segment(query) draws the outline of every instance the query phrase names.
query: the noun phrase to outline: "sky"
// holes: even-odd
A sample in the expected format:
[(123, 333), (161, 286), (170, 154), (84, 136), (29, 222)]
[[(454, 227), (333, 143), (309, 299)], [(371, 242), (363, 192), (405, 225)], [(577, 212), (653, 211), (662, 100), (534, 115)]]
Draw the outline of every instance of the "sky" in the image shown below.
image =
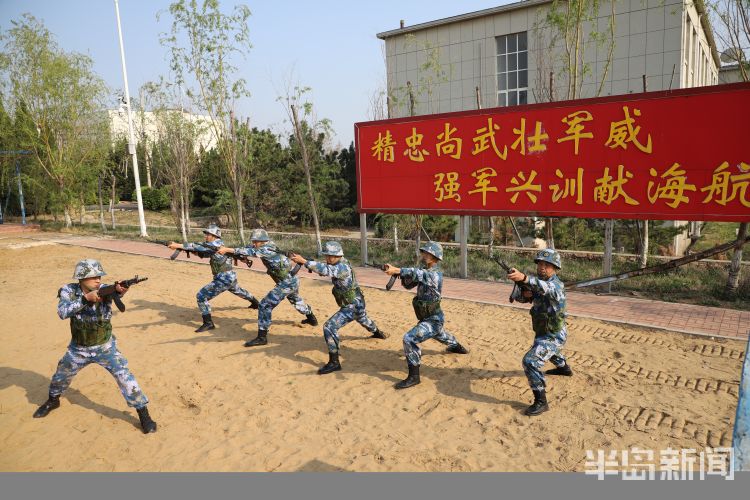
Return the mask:
[[(353, 123), (368, 120), (369, 99), (386, 78), (381, 40), (375, 34), (398, 28), (400, 19), (404, 19), (407, 26), (509, 3), (513, 0), (486, 1), (476, 0), (451, 1), (447, 0), (382, 0), (378, 2), (344, 1), (249, 1), (243, 2), (250, 8), (249, 29), (252, 46), (244, 59), (238, 59), (239, 75), (247, 80), (251, 96), (237, 103), (238, 117), (249, 118), (252, 125), (286, 135), (290, 129), (284, 109), (277, 99), (289, 80), (311, 88), (317, 117), (330, 119), (335, 134), (331, 145), (346, 147), (353, 139)], [(113, 90), (113, 94), (122, 93), (123, 81), (113, 0), (0, 0), (0, 30), (7, 31), (12, 20), (27, 12), (43, 21), (63, 50), (88, 54), (94, 60), (94, 69)], [(170, 30), (169, 0), (119, 0), (130, 94), (135, 98), (141, 85), (149, 81), (157, 81), (161, 75), (168, 76), (167, 50), (159, 43), (159, 35)], [(222, 11), (227, 12), (238, 2), (221, 0)], [(158, 11), (164, 12), (157, 22)]]

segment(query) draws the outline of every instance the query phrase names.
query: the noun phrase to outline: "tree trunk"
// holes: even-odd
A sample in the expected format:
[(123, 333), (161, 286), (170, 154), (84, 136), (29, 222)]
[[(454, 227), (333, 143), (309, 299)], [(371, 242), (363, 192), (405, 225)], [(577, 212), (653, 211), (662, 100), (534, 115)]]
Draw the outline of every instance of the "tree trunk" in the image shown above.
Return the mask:
[(102, 180), (100, 175), (98, 178), (98, 194), (99, 212), (99, 216), (102, 232), (106, 232), (106, 228), (104, 220), (103, 200), (102, 195)]
[(648, 254), (649, 240), (649, 221), (644, 219), (643, 224), (642, 239), (640, 257), (640, 267), (644, 269), (647, 265)]
[[(606, 276), (612, 274), (613, 245), (614, 219), (606, 219), (605, 224), (604, 251), (603, 260), (603, 275)], [(607, 283), (607, 293), (611, 293), (611, 283)]]
[[(184, 192), (184, 204), (185, 208), (184, 212), (185, 222), (185, 233), (186, 237), (189, 234), (191, 221), (190, 223), (190, 189), (189, 185), (184, 187), (185, 191)], [(244, 238), (244, 229), (241, 235), (241, 238)]]
[(243, 200), (242, 191), (238, 185), (235, 192), (235, 196), (237, 215), (237, 222), (238, 232), (240, 239), (242, 245), (245, 247), (246, 243), (244, 231), (244, 223)]
[(116, 177), (113, 172), (112, 176), (110, 204), (111, 208), (110, 212), (111, 218), (111, 226), (112, 230), (115, 230), (116, 226), (115, 214), (116, 192)]
[(182, 209), (181, 213), (182, 219), (182, 225), (181, 229), (182, 233), (183, 241), (188, 241), (188, 233), (189, 223), (188, 219), (189, 213), (189, 204), (188, 202), (189, 198), (189, 194), (183, 190), (181, 201)]
[(414, 215), (416, 232), (415, 243), (416, 244), (415, 251), (417, 264), (419, 263), (420, 259), (421, 234), (422, 232), (422, 215)]
[(70, 212), (72, 212), (67, 204), (64, 208), (64, 213), (65, 227), (67, 228), (71, 228), (72, 226), (72, 220)]
[(85, 217), (86, 211), (83, 198), (81, 196), (80, 203), (80, 218), (79, 216), (80, 225), (83, 226)]
[[(151, 170), (151, 166), (150, 155), (147, 150), (144, 154), (146, 172), (147, 180), (147, 186), (152, 189)], [(147, 144), (144, 144), (144, 147), (147, 148)]]
[(318, 218), (318, 212), (312, 185), (308, 155), (306, 146), (299, 122), (296, 107), (297, 106), (291, 105), (291, 109), (293, 117), (295, 131), (302, 153), (302, 159), (307, 182), (313, 220), (315, 228), (316, 241), (319, 254), (322, 250), (320, 230)]
[(179, 217), (181, 234), (184, 242), (188, 242), (187, 231), (186, 216), (187, 210), (187, 206), (186, 208), (184, 193), (181, 193), (180, 198)]
[(398, 225), (397, 221), (394, 216), (393, 236), (394, 240), (394, 249), (397, 254), (399, 250), (398, 235)]
[[(727, 284), (726, 285), (726, 293), (731, 296), (736, 296), (739, 284), (739, 280), (741, 271), (742, 252), (742, 246), (738, 246), (735, 250), (731, 261)], [(746, 222), (740, 224), (737, 239), (740, 240), (746, 238), (748, 231), (748, 223)]]
[(494, 243), (494, 237), (496, 228), (495, 221), (494, 217), (490, 216), (489, 219), (490, 226), (489, 233), (488, 251), (488, 255), (492, 256)]
[(546, 242), (547, 248), (555, 249), (552, 218), (550, 218), (545, 219)]

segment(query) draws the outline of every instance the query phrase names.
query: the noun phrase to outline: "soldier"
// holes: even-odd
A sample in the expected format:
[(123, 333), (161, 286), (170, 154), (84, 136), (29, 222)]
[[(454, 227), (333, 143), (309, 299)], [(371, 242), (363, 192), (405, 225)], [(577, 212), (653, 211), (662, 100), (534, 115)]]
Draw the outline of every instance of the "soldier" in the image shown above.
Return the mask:
[(272, 311), (285, 297), (294, 306), (297, 311), (306, 316), (302, 323), (317, 326), (318, 322), (309, 305), (307, 305), (299, 294), (299, 278), (290, 274), (292, 268), (291, 261), (276, 246), (270, 239), (267, 232), (263, 229), (254, 229), (251, 234), (251, 242), (252, 246), (233, 249), (222, 247), (217, 251), (221, 254), (232, 253), (240, 255), (257, 257), (261, 259), (276, 286), (261, 300), (258, 315), (258, 332), (256, 338), (245, 342), (245, 347), (266, 345), (268, 332), (272, 322)]
[(561, 260), (559, 255), (554, 249), (546, 249), (538, 252), (534, 260), (537, 266), (537, 276), (529, 276), (515, 269), (507, 277), (515, 282), (527, 284), (530, 289), (522, 291), (520, 287), (514, 287), (512, 298), (520, 302), (532, 302), (530, 311), (535, 338), (532, 346), (523, 359), (523, 367), (534, 396), (534, 403), (526, 409), (525, 414), (533, 417), (549, 410), (545, 389), (545, 378), (541, 370), (548, 359), (557, 367), (546, 372), (551, 375), (572, 376), (573, 372), (561, 352), (567, 338), (566, 319), (566, 297), (563, 283), (556, 274), (561, 268)]
[[(156, 432), (157, 425), (151, 418), (147, 408), (148, 400), (141, 390), (133, 374), (129, 371), (126, 358), (118, 351), (111, 324), (112, 308), (110, 299), (104, 299), (98, 295), (99, 288), (104, 286), (101, 282), (101, 276), (107, 275), (97, 260), (87, 259), (77, 263), (73, 276), (78, 282), (65, 285), (58, 291), (58, 315), (62, 320), (70, 318), (70, 327), (72, 339), (65, 354), (61, 359), (51, 381), (48, 400), (35, 411), (33, 418), (42, 418), (60, 406), (59, 397), (69, 386), (74, 376), (83, 368), (91, 363), (99, 364), (113, 375), (127, 404), (136, 409), (144, 433)], [(128, 289), (118, 284), (116, 290), (119, 297), (125, 294)]]
[(365, 308), (365, 300), (350, 264), (344, 256), (340, 243), (334, 241), (326, 242), (322, 253), (326, 259), (325, 263), (307, 259), (297, 254), (291, 254), (290, 259), (296, 263), (305, 265), (306, 268), (323, 276), (330, 276), (333, 284), (332, 293), (340, 309), (325, 322), (323, 330), (329, 353), (329, 362), (318, 370), (319, 375), (341, 370), (339, 358), (339, 346), (340, 342), (338, 330), (355, 319), (361, 325), (372, 334), (371, 338), (386, 339), (388, 336), (378, 328), (372, 320), (368, 318)]
[(407, 289), (418, 287), (412, 304), (419, 323), (404, 335), (403, 342), (408, 368), (408, 377), (395, 385), (395, 389), (404, 389), (420, 383), (419, 367), (421, 362), (421, 350), (418, 344), (428, 339), (432, 338), (448, 346), (447, 351), (460, 354), (467, 354), (468, 350), (458, 342), (456, 338), (444, 329), (445, 316), (440, 306), (443, 280), (442, 272), (439, 268), (439, 262), (443, 257), (443, 251), (441, 245), (435, 242), (428, 242), (420, 247), (420, 254), (425, 267), (419, 268), (398, 268), (389, 264), (385, 264), (385, 272), (390, 275), (400, 275), (402, 284)]
[(231, 258), (217, 252), (223, 245), (220, 228), (215, 224), (211, 224), (203, 232), (205, 236), (205, 244), (189, 243), (183, 245), (173, 242), (169, 244), (169, 249), (182, 249), (210, 253), (210, 265), (213, 276), (213, 281), (200, 289), (196, 295), (198, 307), (202, 315), (202, 325), (194, 331), (203, 332), (215, 328), (211, 315), (212, 310), (209, 301), (223, 292), (227, 291), (250, 302), (249, 308), (258, 309), (260, 303), (250, 292), (238, 286), (237, 277), (233, 267)]

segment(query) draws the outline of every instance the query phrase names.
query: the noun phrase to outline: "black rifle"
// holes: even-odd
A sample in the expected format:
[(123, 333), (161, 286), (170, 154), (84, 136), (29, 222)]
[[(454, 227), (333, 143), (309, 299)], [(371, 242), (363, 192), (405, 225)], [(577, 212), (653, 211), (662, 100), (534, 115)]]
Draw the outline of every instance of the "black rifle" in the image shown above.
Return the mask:
[[(394, 285), (396, 280), (400, 278), (400, 274), (395, 274), (390, 276), (390, 278), (386, 286), (386, 291), (390, 291)], [(383, 271), (386, 271), (386, 266), (387, 265), (373, 262), (370, 262), (365, 264), (371, 267), (377, 268)]]
[(115, 281), (115, 283), (111, 285), (107, 285), (102, 287), (97, 290), (98, 296), (106, 300), (112, 299), (120, 312), (124, 312), (126, 307), (117, 293), (116, 286), (118, 284), (122, 287), (127, 289), (131, 286), (147, 280), (147, 277), (140, 278), (137, 274), (134, 278), (121, 281)]
[[(148, 240), (149, 242), (165, 246), (169, 246), (171, 242), (170, 241), (160, 240)], [(175, 260), (182, 250), (183, 249), (176, 249), (172, 255), (170, 256), (170, 260)], [(189, 259), (190, 257), (190, 253), (188, 251), (187, 255)]]
[[(497, 255), (493, 254), (491, 257), (493, 261), (497, 263), (506, 273), (510, 274), (516, 268), (513, 268)], [(531, 291), (530, 287), (527, 283), (514, 282), (514, 289), (511, 293), (509, 300), (510, 304), (514, 302), (513, 293), (516, 287), (520, 289), (522, 293), (525, 291)]]
[[(216, 250), (204, 251), (193, 250), (180, 248), (174, 250), (174, 253), (170, 256), (170, 260), (175, 260), (180, 253), (180, 252), (185, 252), (188, 259), (192, 253), (203, 259), (208, 258), (216, 252)], [(240, 261), (246, 264), (248, 268), (252, 268), (253, 262), (249, 257), (243, 255), (239, 255), (229, 251), (226, 255), (230, 256), (233, 259), (235, 267), (238, 263)], [(163, 240), (149, 240), (150, 242), (166, 246), (169, 246), (170, 242)]]

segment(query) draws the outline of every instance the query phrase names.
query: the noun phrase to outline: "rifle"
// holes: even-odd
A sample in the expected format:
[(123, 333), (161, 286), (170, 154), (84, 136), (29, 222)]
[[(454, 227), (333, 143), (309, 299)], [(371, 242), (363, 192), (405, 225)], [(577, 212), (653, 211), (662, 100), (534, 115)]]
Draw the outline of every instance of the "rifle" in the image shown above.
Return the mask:
[[(389, 280), (386, 286), (386, 291), (390, 291), (394, 285), (396, 280), (400, 278), (400, 274), (394, 274), (396, 275), (391, 275)], [(387, 267), (383, 264), (373, 262), (364, 263), (368, 266), (380, 269), (380, 270), (385, 271)]]
[[(190, 258), (191, 253), (196, 255), (202, 259), (208, 258), (217, 251), (201, 251), (179, 248), (174, 250), (174, 253), (170, 256), (170, 260), (175, 260), (180, 253), (185, 251), (187, 258)], [(253, 262), (248, 256), (240, 255), (230, 252), (226, 254), (232, 258), (236, 267), (240, 261), (246, 264), (248, 268), (252, 268)], [(166, 246), (169, 246), (170, 242), (163, 240), (149, 240), (149, 242)]]
[[(171, 242), (163, 240), (148, 240), (149, 242), (161, 245), (166, 246), (168, 247)], [(170, 260), (175, 260), (182, 250), (183, 249), (176, 249), (172, 255), (170, 256)], [(190, 258), (190, 253), (188, 250), (187, 257)]]
[[(510, 274), (515, 268), (513, 268), (497, 255), (493, 254), (490, 258), (499, 265), (506, 273)], [(514, 302), (513, 293), (516, 287), (520, 288), (521, 292), (528, 291), (532, 291), (529, 285), (525, 283), (514, 282), (514, 289), (511, 293), (509, 300), (510, 304)]]
[(120, 312), (125, 312), (125, 305), (117, 294), (116, 287), (117, 284), (127, 289), (131, 286), (147, 280), (147, 277), (140, 278), (136, 274), (135, 277), (127, 280), (119, 281), (115, 281), (115, 283), (111, 285), (107, 285), (102, 287), (97, 290), (98, 295), (103, 299), (112, 299)]

